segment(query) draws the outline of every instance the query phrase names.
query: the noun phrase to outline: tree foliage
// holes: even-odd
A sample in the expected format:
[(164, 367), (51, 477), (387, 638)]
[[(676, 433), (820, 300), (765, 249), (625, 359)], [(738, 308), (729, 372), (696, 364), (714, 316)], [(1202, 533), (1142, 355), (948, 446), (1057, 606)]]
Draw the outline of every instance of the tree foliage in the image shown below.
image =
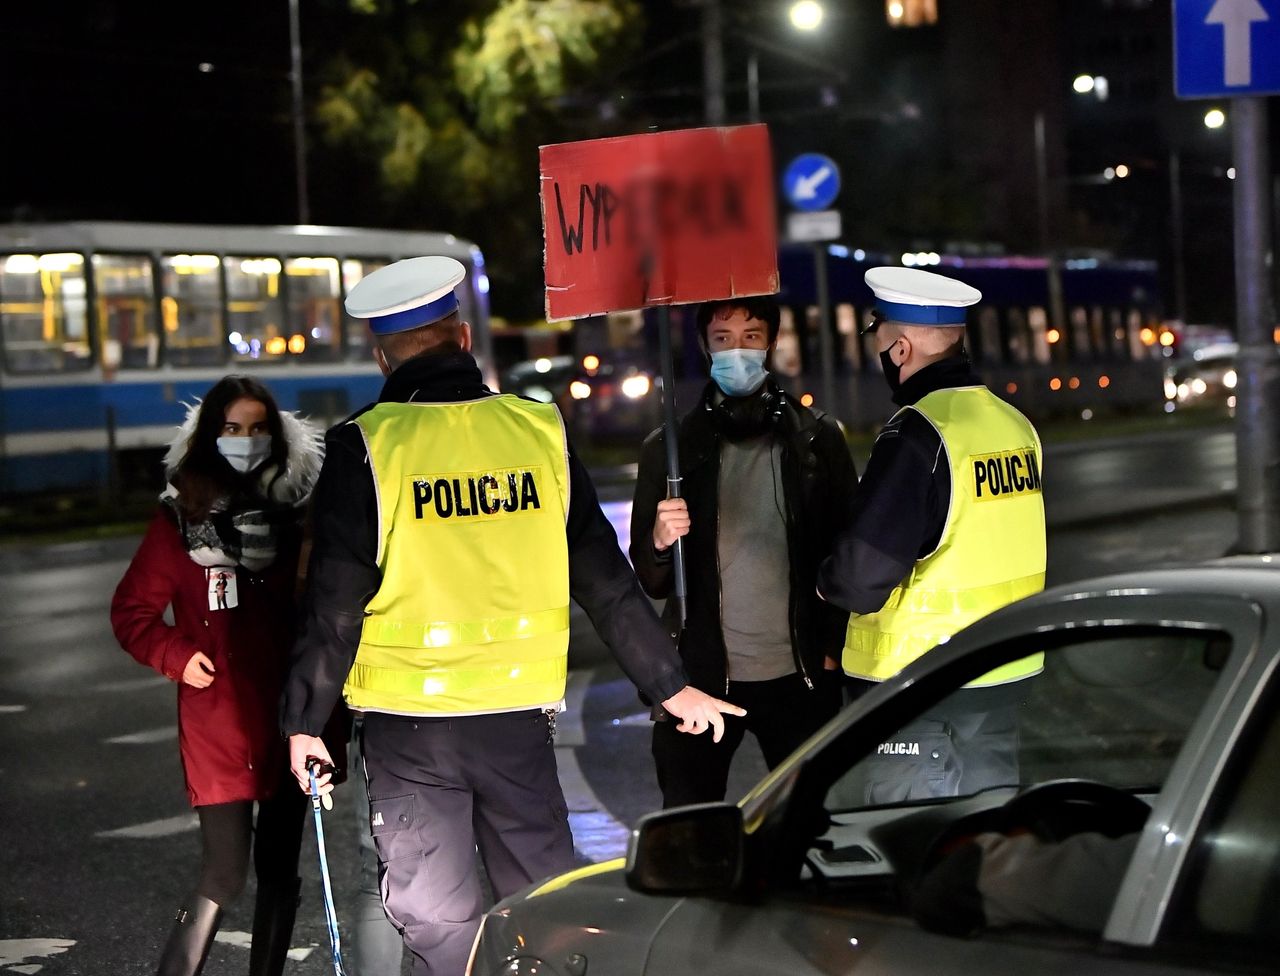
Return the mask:
[(376, 196), (330, 186), (331, 209), (357, 205), (367, 212), (342, 216), (343, 221), (444, 229), (475, 240), (489, 255), (496, 307), (511, 314), (528, 314), (540, 307), (541, 254), (537, 145), (596, 134), (566, 121), (560, 107), (565, 96), (589, 84), (630, 51), (639, 35), (637, 4), (626, 0), (346, 0), (333, 37), (323, 39), (321, 86), (312, 110), (325, 157), (346, 156), (333, 173), (377, 186)]

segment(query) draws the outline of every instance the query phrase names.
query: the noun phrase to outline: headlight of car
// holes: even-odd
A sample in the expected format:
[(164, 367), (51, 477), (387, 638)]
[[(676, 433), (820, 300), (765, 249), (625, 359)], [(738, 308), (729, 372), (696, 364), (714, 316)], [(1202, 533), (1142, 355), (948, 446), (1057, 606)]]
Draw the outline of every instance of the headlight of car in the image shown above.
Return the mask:
[(523, 935), (512, 932), (512, 921), (503, 909), (482, 917), (465, 972), (467, 976), (587, 976), (587, 958), (579, 953), (571, 953), (552, 966), (533, 952), (526, 951)]

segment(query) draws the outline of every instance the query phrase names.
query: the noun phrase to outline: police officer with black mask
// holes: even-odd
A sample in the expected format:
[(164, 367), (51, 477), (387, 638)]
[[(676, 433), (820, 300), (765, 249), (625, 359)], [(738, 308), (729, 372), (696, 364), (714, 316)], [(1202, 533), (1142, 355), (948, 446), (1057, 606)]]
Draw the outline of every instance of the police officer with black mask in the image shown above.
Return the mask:
[[(982, 298), (976, 289), (947, 277), (918, 269), (879, 267), (865, 273), (877, 301), (871, 331), (895, 402), (901, 408), (879, 433), (855, 498), (853, 519), (820, 569), (817, 586), (825, 599), (851, 613), (841, 661), (854, 695), (889, 677), (978, 618), (1043, 588), (1046, 558), (1040, 439), (1028, 420), (985, 387), (973, 371), (963, 348), (965, 309)], [(1018, 784), (1017, 712), (1025, 680), (1042, 670), (1039, 653), (984, 675), (860, 764), (862, 802), (881, 803), (973, 792), (990, 786)]]

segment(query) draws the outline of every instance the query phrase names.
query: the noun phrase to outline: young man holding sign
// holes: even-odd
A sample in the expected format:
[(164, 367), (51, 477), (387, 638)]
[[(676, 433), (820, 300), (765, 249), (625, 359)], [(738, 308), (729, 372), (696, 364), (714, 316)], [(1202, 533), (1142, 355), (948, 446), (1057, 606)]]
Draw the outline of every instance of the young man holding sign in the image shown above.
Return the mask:
[(710, 359), (711, 379), (699, 403), (680, 423), (679, 436), (684, 498), (666, 498), (663, 430), (647, 439), (640, 461), (631, 532), (631, 558), (643, 586), (652, 598), (670, 597), (673, 585), (672, 544), (684, 537), (688, 563), (688, 619), (681, 634), (670, 602), (666, 619), (676, 633), (685, 668), (694, 686), (747, 709), (746, 718), (726, 717), (724, 741), (694, 743), (658, 708), (652, 746), (665, 807), (724, 799), (731, 758), (748, 730), (756, 736), (769, 768), (776, 766), (839, 709), (840, 692), (837, 659), (847, 616), (816, 598), (815, 575), (848, 511), (858, 479), (839, 424), (787, 395), (768, 373), (768, 358), (776, 343), (781, 312), (772, 297), (750, 297), (707, 303), (699, 308), (697, 320), (701, 342)]

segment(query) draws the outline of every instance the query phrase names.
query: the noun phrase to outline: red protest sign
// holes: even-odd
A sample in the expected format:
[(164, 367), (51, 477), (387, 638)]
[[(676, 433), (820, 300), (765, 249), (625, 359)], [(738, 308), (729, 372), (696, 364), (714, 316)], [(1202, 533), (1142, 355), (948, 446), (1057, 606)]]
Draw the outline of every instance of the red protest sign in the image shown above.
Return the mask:
[(558, 320), (612, 311), (777, 292), (778, 286), (776, 227), (771, 159), (766, 125), (692, 129), (543, 146), (540, 152), (547, 319)]

